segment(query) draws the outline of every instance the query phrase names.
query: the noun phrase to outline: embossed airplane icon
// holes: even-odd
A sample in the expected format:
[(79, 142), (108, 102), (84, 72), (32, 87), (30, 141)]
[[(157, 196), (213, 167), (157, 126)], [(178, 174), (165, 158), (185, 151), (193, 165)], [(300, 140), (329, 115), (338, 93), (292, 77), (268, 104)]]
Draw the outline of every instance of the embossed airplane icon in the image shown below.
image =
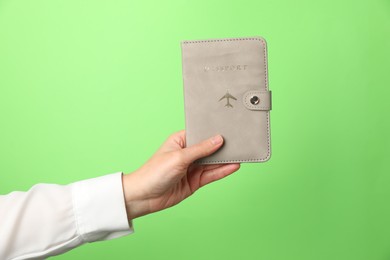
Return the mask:
[(234, 100), (238, 100), (227, 91), (225, 95), (222, 97), (221, 97), (219, 101), (220, 101), (226, 98), (227, 100), (227, 102), (225, 106), (228, 107), (234, 107), (230, 104), (229, 100), (230, 98)]

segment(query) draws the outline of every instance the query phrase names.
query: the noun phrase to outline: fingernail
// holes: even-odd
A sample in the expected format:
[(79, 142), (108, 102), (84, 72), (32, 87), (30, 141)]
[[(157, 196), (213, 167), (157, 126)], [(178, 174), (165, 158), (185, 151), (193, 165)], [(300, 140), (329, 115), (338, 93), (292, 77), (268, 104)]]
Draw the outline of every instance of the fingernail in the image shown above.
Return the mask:
[(213, 145), (217, 145), (221, 143), (222, 143), (223, 139), (221, 135), (217, 135), (213, 137), (212, 136), (211, 141)]

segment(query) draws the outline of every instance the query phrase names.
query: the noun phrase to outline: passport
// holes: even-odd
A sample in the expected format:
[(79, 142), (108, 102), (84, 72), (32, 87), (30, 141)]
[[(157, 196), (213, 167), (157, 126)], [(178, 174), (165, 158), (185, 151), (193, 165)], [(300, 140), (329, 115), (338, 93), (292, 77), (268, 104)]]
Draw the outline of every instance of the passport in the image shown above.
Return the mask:
[(267, 44), (263, 37), (255, 36), (256, 37), (207, 39), (199, 40), (181, 40), (182, 71), (186, 137), (186, 147), (191, 146), (217, 134), (221, 134), (225, 140), (223, 146), (213, 154), (195, 161), (196, 164), (250, 163), (268, 161), (271, 155), (270, 124), (271, 98), (271, 92), (268, 85)]

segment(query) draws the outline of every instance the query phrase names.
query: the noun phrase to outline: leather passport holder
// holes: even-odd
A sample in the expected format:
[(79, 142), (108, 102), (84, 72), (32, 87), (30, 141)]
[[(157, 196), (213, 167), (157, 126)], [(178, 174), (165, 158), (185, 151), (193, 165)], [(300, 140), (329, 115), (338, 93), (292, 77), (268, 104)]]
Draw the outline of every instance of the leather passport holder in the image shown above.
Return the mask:
[(244, 38), (231, 38), (181, 41), (182, 61), (186, 138), (186, 146), (191, 146), (216, 134), (221, 134), (224, 138), (224, 144), (218, 151), (211, 155), (195, 161), (196, 164), (208, 164), (244, 162), (263, 162), (268, 160), (271, 154), (270, 141), (270, 125), (271, 93), (268, 88), (267, 53), (266, 41), (260, 36)]

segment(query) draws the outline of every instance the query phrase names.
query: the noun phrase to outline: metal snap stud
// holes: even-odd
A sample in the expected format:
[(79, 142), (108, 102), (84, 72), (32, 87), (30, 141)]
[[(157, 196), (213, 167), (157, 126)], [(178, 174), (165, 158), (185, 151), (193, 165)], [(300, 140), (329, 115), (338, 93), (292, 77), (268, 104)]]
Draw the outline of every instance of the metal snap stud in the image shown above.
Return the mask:
[(254, 105), (255, 105), (259, 104), (260, 100), (258, 96), (252, 96), (250, 99), (250, 103)]

